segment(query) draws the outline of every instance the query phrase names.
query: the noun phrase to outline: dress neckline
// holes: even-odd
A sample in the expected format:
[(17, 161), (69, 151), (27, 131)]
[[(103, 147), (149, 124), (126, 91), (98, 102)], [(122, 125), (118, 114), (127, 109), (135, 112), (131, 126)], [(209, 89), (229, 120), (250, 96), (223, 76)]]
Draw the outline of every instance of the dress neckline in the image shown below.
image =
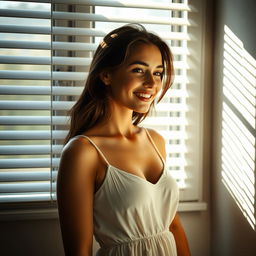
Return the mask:
[(154, 183), (150, 181), (145, 178), (139, 176), (130, 172), (124, 170), (114, 166), (110, 164), (108, 164), (108, 168), (107, 172), (108, 172), (110, 168), (115, 171), (117, 171), (117, 173), (120, 173), (134, 178), (138, 180), (142, 180), (143, 182), (148, 183), (151, 185), (156, 186), (161, 181), (163, 176), (164, 176), (165, 172), (165, 164), (164, 162), (161, 174), (157, 181)]
[(74, 137), (83, 137), (87, 139), (96, 149), (99, 153), (102, 158), (105, 162), (108, 168), (107, 168), (105, 177), (103, 182), (100, 187), (97, 191), (102, 187), (103, 183), (105, 183), (106, 177), (108, 176), (108, 172), (111, 167), (115, 170), (119, 170), (122, 173), (134, 178), (142, 180), (147, 183), (154, 185), (157, 185), (160, 181), (164, 175), (166, 166), (165, 161), (162, 156), (147, 129), (146, 128), (142, 128), (144, 129), (149, 140), (156, 152), (160, 159), (162, 163), (162, 169), (161, 174), (159, 178), (156, 183), (154, 183), (148, 180), (130, 172), (119, 168), (115, 166), (110, 164), (107, 159), (103, 153), (100, 149), (91, 138), (85, 135), (78, 135)]

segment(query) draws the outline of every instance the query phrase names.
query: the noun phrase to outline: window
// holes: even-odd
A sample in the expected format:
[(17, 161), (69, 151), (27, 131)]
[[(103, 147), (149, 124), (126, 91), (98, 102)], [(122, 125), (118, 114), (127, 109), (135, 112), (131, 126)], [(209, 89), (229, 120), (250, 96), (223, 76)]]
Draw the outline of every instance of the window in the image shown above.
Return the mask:
[(60, 0), (43, 0), (34, 2), (28, 1), (1, 1), (0, 6), (0, 67), (0, 106), (1, 110), (0, 125), (0, 202), (54, 202), (56, 198), (56, 181), (58, 166), (63, 140), (66, 136), (68, 119), (66, 114), (82, 90), (90, 62), (98, 43), (104, 35), (114, 28), (124, 24), (134, 22), (143, 24), (146, 28), (158, 34), (168, 42), (174, 55), (175, 77), (174, 85), (157, 107), (153, 115), (144, 121), (143, 125), (157, 129), (166, 139), (168, 156), (167, 161), (168, 168), (177, 180), (180, 187), (181, 201), (200, 201), (201, 197), (202, 151), (202, 102), (203, 90), (202, 77), (203, 41), (204, 37), (202, 24), (203, 14), (202, 1), (174, 0), (136, 1)]

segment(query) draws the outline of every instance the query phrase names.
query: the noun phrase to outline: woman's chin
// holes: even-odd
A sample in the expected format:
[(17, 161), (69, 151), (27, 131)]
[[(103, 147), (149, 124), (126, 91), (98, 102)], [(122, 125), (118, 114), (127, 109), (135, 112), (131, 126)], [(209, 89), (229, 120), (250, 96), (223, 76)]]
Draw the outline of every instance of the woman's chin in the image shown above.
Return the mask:
[(133, 111), (140, 114), (147, 114), (149, 112), (149, 108), (145, 109), (139, 109)]

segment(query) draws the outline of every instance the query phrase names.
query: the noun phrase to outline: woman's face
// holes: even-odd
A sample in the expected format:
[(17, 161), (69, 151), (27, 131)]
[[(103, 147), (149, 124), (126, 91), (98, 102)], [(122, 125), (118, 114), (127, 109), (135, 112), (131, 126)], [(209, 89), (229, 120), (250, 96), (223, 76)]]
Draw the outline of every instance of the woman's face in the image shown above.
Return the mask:
[(130, 52), (125, 61), (120, 67), (108, 73), (105, 77), (106, 78), (105, 83), (110, 87), (112, 103), (117, 106), (127, 108), (139, 113), (144, 113), (148, 112), (149, 108), (162, 86), (162, 82), (161, 79), (163, 71), (163, 66), (161, 53), (157, 46), (151, 44), (141, 43), (137, 43), (130, 48)]

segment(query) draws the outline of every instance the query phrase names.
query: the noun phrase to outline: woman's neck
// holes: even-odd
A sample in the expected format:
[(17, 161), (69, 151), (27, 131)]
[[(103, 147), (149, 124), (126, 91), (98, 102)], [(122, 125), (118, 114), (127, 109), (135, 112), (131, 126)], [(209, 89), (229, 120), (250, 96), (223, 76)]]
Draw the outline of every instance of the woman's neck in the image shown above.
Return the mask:
[(114, 137), (121, 137), (129, 139), (134, 137), (135, 134), (139, 132), (139, 128), (133, 125), (132, 120), (133, 111), (129, 109), (125, 108), (121, 108), (116, 106), (111, 106), (110, 110), (110, 114), (106, 121), (104, 120), (96, 125), (96, 126), (86, 133), (88, 135), (95, 135)]

